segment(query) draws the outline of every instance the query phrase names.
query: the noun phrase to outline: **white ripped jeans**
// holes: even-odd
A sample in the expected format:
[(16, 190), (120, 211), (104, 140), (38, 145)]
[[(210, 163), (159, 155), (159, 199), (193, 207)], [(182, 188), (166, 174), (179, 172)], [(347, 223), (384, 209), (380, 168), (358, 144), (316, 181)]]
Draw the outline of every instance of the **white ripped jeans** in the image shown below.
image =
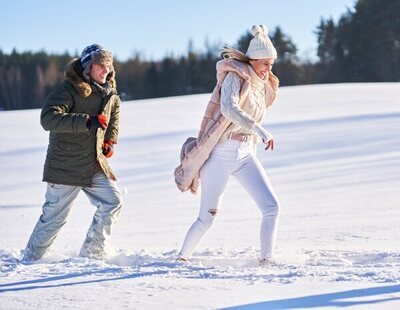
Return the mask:
[(226, 142), (216, 145), (208, 159), (200, 171), (201, 189), (201, 202), (199, 215), (197, 219), (190, 228), (185, 239), (180, 253), (180, 257), (188, 259), (212, 225), (222, 200), (224, 190), (230, 176), (235, 176), (240, 183), (250, 194), (257, 204), (262, 214), (262, 220), (260, 234), (260, 259), (271, 258), (273, 250), (276, 236), (277, 223), (279, 208), (279, 204), (266, 173), (260, 162), (255, 155), (255, 145), (251, 142), (242, 142), (234, 140), (227, 140)]

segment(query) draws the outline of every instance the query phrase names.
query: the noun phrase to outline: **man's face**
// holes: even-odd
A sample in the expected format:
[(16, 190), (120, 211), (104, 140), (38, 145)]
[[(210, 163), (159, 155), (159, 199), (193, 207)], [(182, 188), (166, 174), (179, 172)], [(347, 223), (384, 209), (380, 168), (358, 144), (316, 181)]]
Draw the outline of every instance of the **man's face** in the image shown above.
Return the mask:
[(107, 75), (111, 72), (112, 68), (112, 65), (110, 64), (92, 64), (90, 72), (90, 75), (91, 79), (99, 84), (104, 84), (106, 81)]

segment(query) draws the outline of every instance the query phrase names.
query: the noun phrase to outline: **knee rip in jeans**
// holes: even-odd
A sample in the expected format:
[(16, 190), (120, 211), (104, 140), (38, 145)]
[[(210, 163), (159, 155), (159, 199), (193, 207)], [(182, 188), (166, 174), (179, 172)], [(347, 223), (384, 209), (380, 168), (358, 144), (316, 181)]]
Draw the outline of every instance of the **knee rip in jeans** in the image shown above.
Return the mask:
[(218, 210), (216, 209), (209, 209), (208, 212), (213, 216), (215, 216), (217, 214)]
[(278, 204), (274, 205), (272, 205), (267, 207), (266, 209), (262, 211), (262, 215), (264, 216), (271, 217), (278, 217), (278, 216), (280, 212), (280, 208)]

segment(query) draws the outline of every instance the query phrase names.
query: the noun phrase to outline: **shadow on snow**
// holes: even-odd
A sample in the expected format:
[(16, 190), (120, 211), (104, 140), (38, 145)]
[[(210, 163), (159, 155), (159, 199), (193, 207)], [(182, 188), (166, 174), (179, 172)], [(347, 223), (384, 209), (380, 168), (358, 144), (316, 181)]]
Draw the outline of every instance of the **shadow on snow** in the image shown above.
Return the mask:
[[(392, 285), (390, 286), (383, 286), (351, 290), (333, 293), (306, 296), (302, 297), (284, 299), (268, 301), (225, 308), (223, 309), (233, 309), (237, 310), (254, 309), (267, 309), (271, 310), (288, 309), (315, 308), (328, 307), (345, 307), (370, 304), (375, 304), (389, 301), (400, 300), (400, 297), (389, 296), (385, 298), (380, 298), (378, 295), (391, 294), (400, 292), (400, 285)], [(362, 300), (345, 300), (347, 299), (351, 299), (371, 297), (376, 295), (376, 299)]]

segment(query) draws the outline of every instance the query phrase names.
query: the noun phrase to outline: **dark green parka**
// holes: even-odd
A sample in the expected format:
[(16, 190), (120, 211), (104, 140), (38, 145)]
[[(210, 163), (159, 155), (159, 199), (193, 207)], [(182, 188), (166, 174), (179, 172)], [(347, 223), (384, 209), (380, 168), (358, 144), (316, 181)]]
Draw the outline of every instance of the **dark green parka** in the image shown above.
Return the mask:
[[(112, 88), (110, 95), (103, 95), (97, 88), (86, 81), (83, 77), (79, 59), (74, 59), (67, 67), (64, 83), (55, 89), (46, 100), (41, 112), (41, 125), (46, 131), (50, 131), (49, 142), (43, 175), (43, 181), (51, 183), (79, 186), (91, 186), (94, 172), (97, 162), (108, 177), (115, 181), (115, 177), (110, 168), (107, 159), (102, 152), (103, 140), (111, 140), (117, 143), (118, 139), (120, 100), (116, 92), (115, 73), (111, 72), (107, 78)], [(89, 130), (87, 126), (88, 117), (103, 114), (107, 115), (109, 122), (106, 131), (100, 128)]]

